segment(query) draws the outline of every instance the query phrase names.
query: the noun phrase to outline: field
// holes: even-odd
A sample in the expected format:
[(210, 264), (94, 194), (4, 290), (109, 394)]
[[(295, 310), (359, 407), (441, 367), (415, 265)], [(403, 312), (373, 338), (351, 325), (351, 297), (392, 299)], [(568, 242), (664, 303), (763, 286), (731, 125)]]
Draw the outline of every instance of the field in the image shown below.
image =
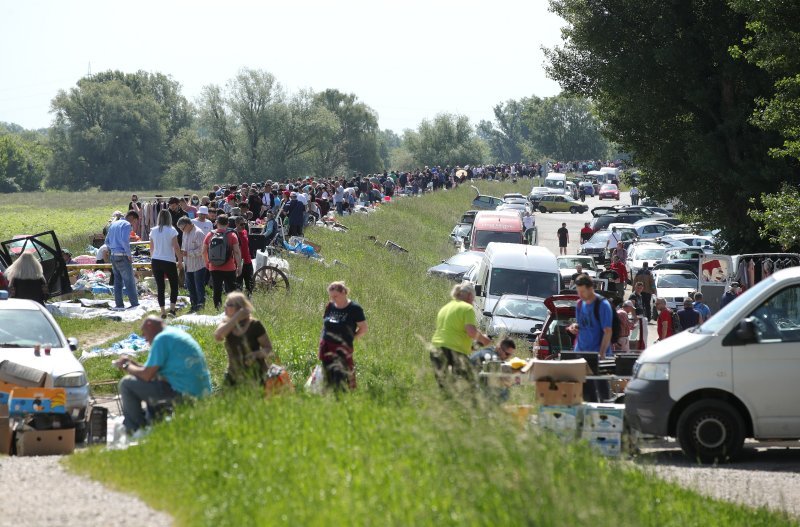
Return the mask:
[[(266, 324), (278, 355), (300, 387), (316, 361), (316, 349), (327, 282), (343, 278), (352, 288), (352, 297), (365, 307), (370, 333), (356, 345), (359, 390), (341, 397), (317, 397), (301, 392), (265, 400), (259, 390), (220, 390), (211, 398), (179, 409), (173, 421), (157, 426), (142, 445), (122, 451), (91, 449), (67, 459), (70, 467), (119, 489), (139, 495), (149, 504), (172, 514), (179, 525), (534, 525), (538, 526), (791, 525), (788, 517), (704, 498), (620, 462), (608, 462), (582, 445), (565, 445), (546, 435), (523, 433), (491, 401), (445, 399), (436, 388), (429, 365), (426, 342), (431, 338), (437, 309), (448, 300), (448, 283), (425, 277), (425, 269), (453, 253), (446, 236), (461, 213), (469, 207), (472, 191), (465, 189), (400, 201), (372, 215), (344, 218), (350, 232), (309, 231), (308, 238), (320, 245), (328, 266), (308, 260), (291, 259), (292, 290), (285, 296), (257, 296), (256, 315)], [(111, 340), (135, 330), (135, 326), (110, 323), (65, 321), (65, 332), (86, 339)], [(211, 328), (192, 329), (207, 356), (216, 387), (226, 367), (224, 349), (212, 339)], [(67, 235), (80, 236), (79, 209), (51, 209), (52, 224), (70, 226)], [(118, 376), (105, 359), (87, 363), (91, 379)], [(368, 237), (395, 241), (410, 253), (389, 252)], [(499, 196), (519, 186), (484, 185), (485, 192)], [(98, 194), (92, 201), (113, 203), (110, 210), (121, 205)], [(7, 204), (1, 204), (0, 217), (6, 218)]]

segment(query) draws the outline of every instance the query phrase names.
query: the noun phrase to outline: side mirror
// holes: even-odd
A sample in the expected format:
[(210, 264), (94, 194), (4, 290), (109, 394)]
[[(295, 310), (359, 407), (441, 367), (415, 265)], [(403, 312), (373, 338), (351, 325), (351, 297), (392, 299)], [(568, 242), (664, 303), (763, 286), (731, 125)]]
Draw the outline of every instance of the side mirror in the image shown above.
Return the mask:
[(481, 285), (475, 285), (475, 293), (477, 297), (483, 296), (482, 293), (483, 292), (482, 287)]
[(758, 339), (756, 326), (752, 317), (748, 317), (740, 322), (735, 332), (738, 340), (743, 343), (750, 343), (757, 342)]
[(543, 328), (543, 323), (536, 323), (538, 324), (534, 324), (533, 329), (536, 331), (541, 332), (541, 331)]
[(78, 350), (78, 341), (75, 337), (71, 337), (67, 339), (67, 340), (70, 350), (74, 352)]
[(492, 317), (492, 312), (488, 311), (483, 311), (482, 315), (486, 317)]

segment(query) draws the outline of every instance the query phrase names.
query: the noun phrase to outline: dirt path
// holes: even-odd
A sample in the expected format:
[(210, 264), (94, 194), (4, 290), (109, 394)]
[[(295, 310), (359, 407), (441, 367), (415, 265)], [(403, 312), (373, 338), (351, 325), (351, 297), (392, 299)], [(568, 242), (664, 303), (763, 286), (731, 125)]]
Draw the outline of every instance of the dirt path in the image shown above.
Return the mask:
[(0, 527), (15, 527), (33, 525), (41, 527), (76, 527), (99, 526), (117, 527), (166, 526), (172, 525), (172, 520), (167, 514), (152, 510), (137, 498), (107, 489), (95, 481), (69, 473), (61, 465), (59, 456), (42, 457), (0, 457)]

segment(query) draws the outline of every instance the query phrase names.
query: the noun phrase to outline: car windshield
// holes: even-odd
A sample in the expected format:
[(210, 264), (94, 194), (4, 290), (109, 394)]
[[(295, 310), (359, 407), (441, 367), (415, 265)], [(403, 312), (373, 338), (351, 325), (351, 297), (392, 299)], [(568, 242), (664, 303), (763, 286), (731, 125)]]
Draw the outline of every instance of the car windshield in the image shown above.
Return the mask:
[(475, 237), (475, 241), (474, 248), (485, 249), (488, 244), (492, 242), (507, 243), (522, 243), (522, 233), (511, 231), (493, 231), (477, 230)]
[(725, 325), (729, 323), (731, 316), (750, 300), (753, 295), (760, 295), (764, 290), (774, 286), (775, 278), (771, 276), (762, 280), (742, 294), (736, 297), (712, 316), (698, 328), (693, 328), (695, 332), (706, 334), (716, 334), (720, 332)]
[(471, 225), (460, 225), (454, 228), (453, 235), (459, 237), (463, 237), (469, 235), (470, 232), (472, 227)]
[(590, 238), (589, 243), (604, 243), (608, 240), (610, 233), (609, 231), (598, 231)]
[(593, 258), (574, 258), (569, 257), (565, 258), (559, 258), (558, 261), (559, 268), (564, 269), (575, 269), (577, 265), (581, 265), (585, 269), (596, 270)]
[(0, 309), (0, 347), (31, 347), (37, 343), (42, 344), (49, 343), (59, 346), (64, 346), (53, 327), (44, 314), (37, 310)]
[(470, 253), (460, 253), (455, 255), (448, 259), (446, 263), (456, 266), (465, 267), (470, 267), (480, 258)]
[(541, 300), (535, 299), (505, 298), (501, 298), (496, 306), (493, 315), (498, 316), (525, 319), (529, 319), (544, 320), (550, 312)]
[(617, 190), (617, 186), (613, 184), (604, 184), (603, 186), (602, 184), (601, 190)]
[(558, 292), (560, 278), (560, 274), (532, 271), (497, 268), (492, 268), (489, 294), (499, 296), (506, 294), (515, 294), (540, 297), (546, 298)]
[(696, 289), (698, 286), (698, 280), (696, 276), (690, 273), (684, 274), (659, 274), (656, 278), (656, 288), (692, 288)]
[(636, 250), (635, 255), (635, 260), (662, 260), (665, 250), (665, 249), (652, 248), (654, 249), (644, 249)]

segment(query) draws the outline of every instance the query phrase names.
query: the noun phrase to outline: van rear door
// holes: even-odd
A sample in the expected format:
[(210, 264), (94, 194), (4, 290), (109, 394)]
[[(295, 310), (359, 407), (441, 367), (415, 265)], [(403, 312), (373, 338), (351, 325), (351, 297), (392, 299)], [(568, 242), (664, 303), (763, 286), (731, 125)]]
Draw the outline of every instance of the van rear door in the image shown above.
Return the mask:
[(708, 255), (704, 254), (700, 255), (698, 265), (699, 289), (703, 296), (704, 303), (709, 306), (712, 314), (716, 312), (720, 309), (719, 303), (725, 291), (725, 288), (730, 281), (733, 271), (732, 257), (725, 255)]
[(10, 240), (0, 242), (0, 258), (4, 261), (5, 265), (9, 265), (21, 255), (26, 252), (32, 253), (41, 262), (44, 277), (48, 284), (50, 296), (58, 296), (72, 292), (66, 264), (63, 258), (60, 245), (53, 230), (30, 236), (18, 236)]

